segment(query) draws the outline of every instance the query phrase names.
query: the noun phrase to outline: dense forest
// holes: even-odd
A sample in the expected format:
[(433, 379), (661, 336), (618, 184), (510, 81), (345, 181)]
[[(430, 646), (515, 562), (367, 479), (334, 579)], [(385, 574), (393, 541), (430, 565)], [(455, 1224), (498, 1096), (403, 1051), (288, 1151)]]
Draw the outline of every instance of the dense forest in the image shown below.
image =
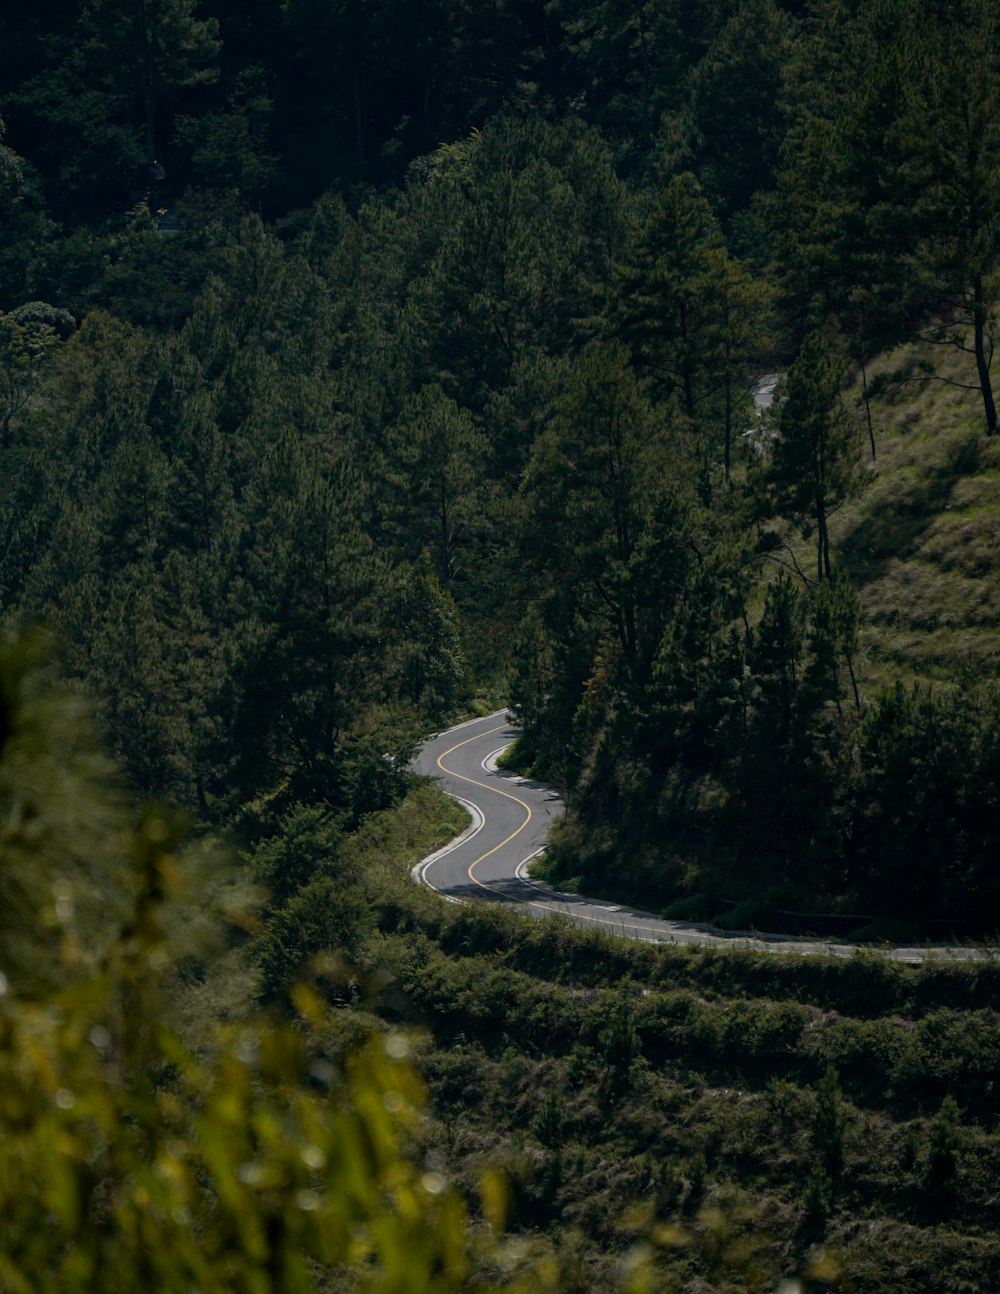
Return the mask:
[[(510, 760), (559, 786), (569, 807), (542, 867), (556, 883), (734, 927), (827, 924), (874, 940), (991, 937), (1000, 925), (1000, 659), (993, 350), (1000, 291), (1000, 7), (995, 0), (552, 0), (286, 1), (42, 0), (0, 11), (0, 796), (0, 881), (10, 899), (0, 930), (0, 1119), (12, 1135), (0, 1184), (18, 1238), (0, 1256), (0, 1289), (463, 1289), (768, 1288), (985, 1289), (996, 1283), (994, 967), (891, 970), (865, 955), (838, 967), (625, 949), (556, 927), (529, 931), (510, 913), (443, 910), (407, 884), (405, 866), (459, 827), (461, 815), (406, 771), (419, 736), (479, 708), (510, 704), (524, 731)], [(764, 375), (781, 375), (771, 407), (754, 401)]]
[[(4, 99), (3, 407), (5, 536), (0, 592), (7, 615), (40, 617), (59, 629), (69, 671), (106, 699), (107, 729), (135, 787), (230, 821), (259, 796), (326, 802), (353, 821), (400, 791), (377, 758), (481, 692), (513, 701), (527, 728), (522, 758), (570, 792), (572, 815), (551, 861), (559, 873), (660, 904), (699, 896), (887, 919), (902, 892), (916, 930), (986, 932), (995, 918), (997, 845), (994, 653), (982, 670), (865, 676), (856, 556), (835, 551), (830, 525), (878, 464), (875, 405), (914, 383), (951, 382), (978, 392), (980, 437), (996, 430), (990, 369), (996, 268), (996, 16), (992, 4), (851, 6), (538, 4), (402, 9), (288, 4), (202, 14), (184, 0), (7, 14), (2, 44)], [(772, 420), (759, 427), (749, 392), (775, 366), (788, 371)], [(877, 357), (907, 345), (894, 369)]]

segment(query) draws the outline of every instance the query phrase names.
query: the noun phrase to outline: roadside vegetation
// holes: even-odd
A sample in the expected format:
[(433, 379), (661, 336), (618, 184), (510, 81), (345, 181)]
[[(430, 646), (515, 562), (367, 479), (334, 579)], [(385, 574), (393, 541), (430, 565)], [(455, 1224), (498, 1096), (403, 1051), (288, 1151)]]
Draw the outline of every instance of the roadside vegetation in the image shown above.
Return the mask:
[[(420, 737), (472, 712), (510, 703), (524, 731), (512, 760), (559, 785), (568, 806), (544, 864), (555, 881), (728, 926), (833, 922), (872, 941), (993, 937), (1000, 913), (997, 418), (991, 363), (1000, 299), (1000, 10), (994, 1), (719, 0), (386, 3), (82, 0), (0, 12), (0, 933), (0, 1289), (402, 1290), (747, 1290), (962, 1291), (996, 1288), (996, 964), (894, 967), (865, 952), (845, 961), (630, 946), (496, 909), (448, 906), (409, 883), (408, 866), (458, 827), (459, 812), (406, 771)], [(785, 374), (763, 423), (751, 400), (759, 376)]]
[[(5, 747), (3, 791), (8, 808), (35, 811), (36, 828), (13, 841), (23, 858), (43, 857), (48, 867), (19, 896), (10, 924), (51, 930), (57, 947), (48, 972), (34, 947), (9, 943), (0, 1009), (5, 1212), (4, 1281), (9, 1288), (79, 1289), (141, 1277), (160, 1288), (251, 1289), (261, 1280), (300, 1289), (393, 1288), (394, 1270), (406, 1271), (407, 1289), (517, 1289), (772, 1288), (796, 1274), (814, 1288), (957, 1291), (989, 1285), (1000, 1268), (996, 1237), (998, 962), (893, 965), (871, 951), (840, 959), (638, 944), (490, 904), (450, 905), (409, 879), (409, 865), (458, 829), (461, 814), (435, 787), (420, 783), (344, 837), (330, 812), (299, 805), (258, 838), (235, 868), (218, 840), (185, 841), (179, 824), (154, 808), (136, 819), (120, 800), (72, 693), (58, 686), (36, 646), (3, 643), (8, 730), (33, 737)], [(93, 887), (115, 882), (122, 912), (94, 914), (73, 857), (54, 848), (70, 820), (85, 837)], [(50, 756), (70, 745), (79, 753), (69, 776)]]
[[(982, 436), (971, 361), (959, 353), (940, 362), (927, 345), (899, 348), (872, 363), (867, 403), (878, 453), (858, 456), (856, 486), (830, 516), (829, 532), (837, 579), (811, 586), (791, 577), (816, 561), (816, 544), (786, 523), (770, 520), (763, 532), (763, 575), (741, 593), (746, 624), (720, 619), (700, 640), (701, 665), (695, 667), (689, 635), (676, 662), (659, 661), (641, 696), (648, 737), (627, 702), (623, 712), (597, 705), (593, 678), (571, 736), (578, 743), (570, 765), (530, 729), (508, 758), (516, 767), (561, 778), (573, 808), (535, 873), (562, 888), (640, 903), (669, 915), (723, 926), (837, 934), (876, 942), (989, 937), (995, 933), (995, 764), (998, 565), (991, 521), (998, 463), (995, 442)], [(840, 409), (861, 435), (862, 391), (845, 390)]]

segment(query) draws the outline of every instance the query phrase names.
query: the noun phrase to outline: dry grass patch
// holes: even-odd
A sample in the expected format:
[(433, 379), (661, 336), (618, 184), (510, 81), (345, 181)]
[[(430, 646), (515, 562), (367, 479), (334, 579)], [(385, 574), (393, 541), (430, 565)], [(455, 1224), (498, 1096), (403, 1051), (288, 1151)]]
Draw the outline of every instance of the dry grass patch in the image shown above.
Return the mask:
[(934, 380), (889, 380), (889, 374), (919, 374), (921, 364), (933, 363), (937, 374), (954, 382), (975, 383), (975, 370), (970, 356), (929, 346), (901, 348), (882, 358), (871, 376), (883, 384), (871, 404), (878, 457), (868, 465), (868, 485), (831, 520), (831, 532), (839, 559), (859, 589), (866, 620), (862, 642), (870, 664), (870, 682), (887, 683), (900, 674), (932, 680), (946, 677), (968, 663), (978, 668), (1000, 660), (1000, 440), (985, 436), (979, 391)]

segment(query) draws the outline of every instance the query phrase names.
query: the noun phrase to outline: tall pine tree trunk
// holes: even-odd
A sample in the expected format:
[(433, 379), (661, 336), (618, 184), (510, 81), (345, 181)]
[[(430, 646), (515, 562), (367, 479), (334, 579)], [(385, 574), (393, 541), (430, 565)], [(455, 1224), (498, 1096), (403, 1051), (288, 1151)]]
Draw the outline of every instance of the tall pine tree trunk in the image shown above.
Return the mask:
[(983, 399), (988, 435), (994, 435), (997, 429), (997, 413), (990, 375), (990, 369), (992, 357), (992, 341), (988, 341), (986, 334), (986, 310), (983, 298), (983, 284), (981, 274), (977, 273), (974, 280), (974, 344), (976, 363)]
[(733, 424), (733, 415), (732, 376), (728, 366), (728, 355), (725, 382), (725, 414), (724, 437), (724, 477), (726, 486), (731, 485), (732, 422)]
[(825, 577), (828, 581), (831, 577), (829, 537), (825, 505), (825, 498), (822, 491), (817, 491), (815, 502), (817, 531), (817, 577), (821, 583)]
[(872, 461), (876, 461), (876, 445), (868, 389), (868, 383), (865, 356), (861, 356), (861, 370), (863, 389), (863, 396)]

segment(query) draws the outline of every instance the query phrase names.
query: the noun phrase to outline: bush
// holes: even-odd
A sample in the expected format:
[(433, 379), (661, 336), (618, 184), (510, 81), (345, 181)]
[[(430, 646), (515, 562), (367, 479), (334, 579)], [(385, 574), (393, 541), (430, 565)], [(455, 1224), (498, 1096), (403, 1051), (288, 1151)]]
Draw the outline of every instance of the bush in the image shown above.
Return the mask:
[(713, 903), (703, 895), (691, 895), (668, 904), (663, 910), (663, 916), (673, 920), (703, 923), (710, 921), (718, 905)]
[(713, 919), (714, 924), (721, 929), (735, 931), (747, 931), (760, 928), (764, 923), (767, 912), (766, 907), (759, 901), (747, 898), (731, 909), (717, 915)]
[(286, 999), (292, 987), (306, 970), (309, 962), (319, 953), (329, 951), (340, 955), (350, 962), (358, 959), (366, 939), (374, 932), (375, 925), (372, 911), (362, 891), (330, 877), (324, 877), (307, 885), (283, 908), (271, 916), (256, 951), (256, 958), (261, 970), (261, 993), (263, 1000)]

